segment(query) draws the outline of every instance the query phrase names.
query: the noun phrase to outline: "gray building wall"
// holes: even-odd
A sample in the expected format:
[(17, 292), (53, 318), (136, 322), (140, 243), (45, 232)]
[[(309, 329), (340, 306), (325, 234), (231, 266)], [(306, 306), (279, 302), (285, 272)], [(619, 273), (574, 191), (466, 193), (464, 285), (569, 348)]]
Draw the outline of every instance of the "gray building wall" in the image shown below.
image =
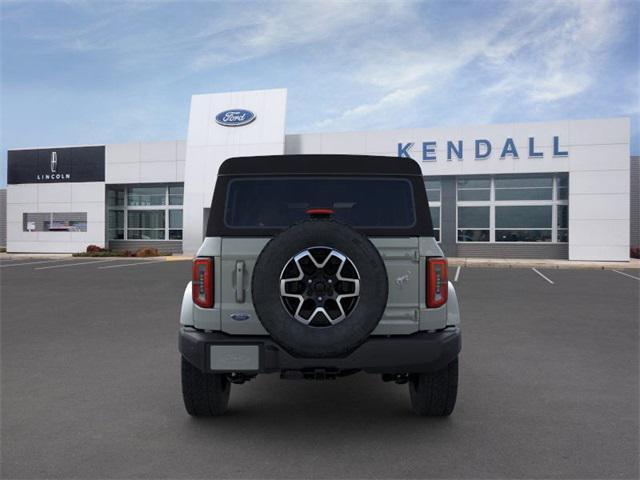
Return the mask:
[(524, 244), (494, 243), (490, 244), (476, 243), (471, 242), (469, 243), (462, 243), (457, 245), (457, 256), (462, 257), (493, 258), (518, 259), (568, 259), (568, 244), (542, 244), (544, 243)]
[(145, 241), (137, 240), (108, 240), (108, 248), (112, 250), (128, 250), (134, 252), (141, 248), (148, 247), (157, 248), (160, 253), (182, 253), (182, 241), (176, 240), (143, 240)]
[(640, 156), (632, 156), (631, 159), (630, 173), (631, 177), (630, 186), (630, 246), (640, 246)]
[(0, 189), (0, 247), (6, 247), (7, 243), (7, 189)]
[(446, 256), (457, 257), (457, 249), (456, 238), (457, 234), (456, 217), (456, 177), (441, 177), (441, 240), (441, 247)]

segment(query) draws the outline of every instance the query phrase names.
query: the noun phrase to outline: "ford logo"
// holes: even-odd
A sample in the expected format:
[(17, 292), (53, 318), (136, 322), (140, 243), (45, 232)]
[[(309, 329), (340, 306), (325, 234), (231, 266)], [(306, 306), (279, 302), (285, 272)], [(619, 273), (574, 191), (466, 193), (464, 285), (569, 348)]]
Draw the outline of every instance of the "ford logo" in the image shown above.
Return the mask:
[(235, 109), (231, 110), (226, 110), (216, 115), (215, 120), (219, 125), (230, 127), (234, 127), (246, 125), (250, 123), (255, 120), (256, 116), (254, 113), (248, 110), (240, 109)]
[(233, 320), (238, 321), (245, 321), (249, 319), (250, 317), (251, 316), (247, 313), (242, 312), (238, 313), (232, 313), (230, 316)]

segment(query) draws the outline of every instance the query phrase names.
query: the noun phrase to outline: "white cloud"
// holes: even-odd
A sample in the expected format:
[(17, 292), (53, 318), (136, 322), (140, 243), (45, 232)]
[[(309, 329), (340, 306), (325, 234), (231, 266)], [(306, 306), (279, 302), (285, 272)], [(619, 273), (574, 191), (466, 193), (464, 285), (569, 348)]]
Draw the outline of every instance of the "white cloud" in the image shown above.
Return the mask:
[(405, 7), (405, 2), (325, 0), (321, 2), (281, 2), (266, 4), (267, 8), (255, 11), (244, 10), (239, 14), (217, 19), (210, 32), (206, 29), (197, 35), (198, 40), (202, 45), (197, 52), (191, 64), (194, 69), (199, 70), (259, 58), (281, 50), (311, 45), (326, 41), (333, 43), (333, 49), (343, 44), (342, 39), (349, 38), (353, 39), (355, 31), (363, 33), (371, 26), (368, 22), (372, 18), (376, 24), (382, 20), (387, 21), (403, 14)]
[(398, 108), (405, 106), (415, 99), (419, 97), (427, 91), (428, 86), (413, 87), (415, 88), (399, 89), (395, 90), (385, 95), (376, 102), (362, 104), (347, 110), (336, 117), (323, 120), (313, 125), (317, 128), (323, 128), (338, 122), (342, 123), (351, 119), (370, 115), (384, 111), (390, 112)]
[(362, 62), (356, 67), (351, 79), (369, 90), (379, 99), (352, 106), (344, 113), (325, 119), (310, 126), (311, 130), (333, 126), (351, 128), (356, 125), (358, 118), (367, 118), (373, 112), (392, 111), (398, 103), (390, 100), (396, 92), (407, 91), (416, 92), (412, 99), (422, 96), (433, 99), (439, 91), (446, 92), (450, 84), (458, 84), (465, 78), (476, 89), (478, 102), (486, 102), (485, 111), (496, 111), (499, 105), (516, 97), (518, 101), (538, 105), (561, 101), (585, 92), (593, 85), (600, 62), (619, 33), (621, 20), (624, 13), (619, 2), (575, 0), (566, 2), (548, 1), (510, 3), (499, 15), (480, 19), (470, 18), (447, 38), (430, 36), (427, 28), (434, 19), (420, 18), (426, 27), (419, 30), (413, 21), (413, 13), (405, 11), (408, 28), (416, 30), (410, 36), (399, 34), (397, 40), (372, 48), (370, 44), (362, 46)]

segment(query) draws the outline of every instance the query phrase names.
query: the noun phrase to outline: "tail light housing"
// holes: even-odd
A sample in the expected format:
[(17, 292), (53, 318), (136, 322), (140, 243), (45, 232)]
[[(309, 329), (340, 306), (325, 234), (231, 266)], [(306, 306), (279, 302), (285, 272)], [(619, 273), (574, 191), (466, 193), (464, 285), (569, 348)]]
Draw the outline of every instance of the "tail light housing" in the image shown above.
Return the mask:
[(194, 303), (200, 307), (205, 308), (212, 308), (214, 304), (213, 264), (213, 258), (203, 257), (198, 257), (193, 260), (192, 269), (192, 298)]
[(446, 258), (429, 258), (427, 261), (427, 307), (432, 308), (437, 308), (443, 305), (447, 302), (448, 294), (448, 263)]

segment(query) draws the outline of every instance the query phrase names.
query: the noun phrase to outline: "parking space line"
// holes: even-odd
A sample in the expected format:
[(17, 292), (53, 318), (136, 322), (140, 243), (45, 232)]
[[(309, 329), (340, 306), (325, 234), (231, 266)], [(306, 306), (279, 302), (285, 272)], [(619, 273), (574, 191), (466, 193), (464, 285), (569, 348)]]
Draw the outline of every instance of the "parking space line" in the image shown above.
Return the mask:
[(459, 277), (461, 269), (461, 266), (458, 266), (455, 274), (454, 281), (454, 282), (458, 282)]
[(98, 267), (98, 269), (108, 269), (135, 266), (153, 264), (164, 263), (167, 261), (163, 260), (148, 260), (146, 261), (140, 261), (133, 263), (122, 264), (107, 266)]
[(75, 266), (92, 264), (99, 263), (111, 262), (115, 260), (112, 258), (110, 259), (101, 260), (93, 261), (87, 261), (76, 263), (69, 263), (61, 265), (55, 265), (43, 267), (37, 267), (33, 269), (35, 270), (39, 270), (59, 268), (70, 267)]
[(633, 279), (638, 280), (640, 281), (640, 277), (636, 277), (620, 271), (616, 270), (611, 270), (614, 272), (619, 274)]
[(68, 259), (57, 259), (55, 260), (47, 260), (31, 262), (23, 262), (25, 261), (18, 263), (9, 263), (5, 264), (5, 263), (0, 264), (0, 268), (16, 266), (29, 265), (41, 264), (48, 263), (52, 263), (64, 261), (68, 261)]
[(554, 284), (554, 282), (536, 269), (537, 268), (532, 268), (532, 270), (549, 283), (552, 284)]

